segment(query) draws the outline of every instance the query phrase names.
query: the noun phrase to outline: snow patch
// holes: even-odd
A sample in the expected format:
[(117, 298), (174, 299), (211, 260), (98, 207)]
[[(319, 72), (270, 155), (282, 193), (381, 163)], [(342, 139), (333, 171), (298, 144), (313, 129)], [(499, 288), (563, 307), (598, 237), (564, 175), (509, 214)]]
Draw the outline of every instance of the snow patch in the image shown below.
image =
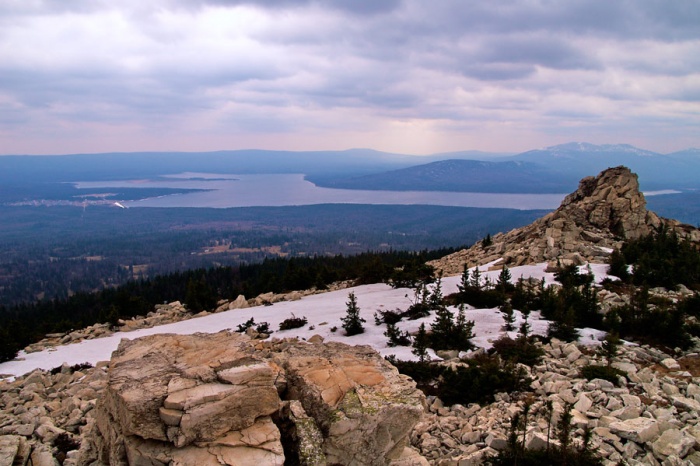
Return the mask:
[[(155, 327), (128, 332), (119, 332), (107, 337), (84, 341), (28, 354), (22, 351), (15, 360), (0, 364), (0, 377), (17, 376), (28, 373), (38, 368), (48, 370), (66, 363), (72, 365), (87, 362), (92, 364), (109, 359), (123, 338), (133, 339), (149, 335), (171, 333), (177, 334), (212, 333), (227, 329), (231, 330), (253, 317), (256, 323), (269, 322), (273, 338), (297, 337), (306, 340), (317, 333), (327, 341), (336, 341), (354, 345), (370, 345), (383, 356), (394, 355), (399, 359), (416, 360), (409, 347), (389, 347), (384, 333), (387, 326), (374, 324), (374, 312), (381, 310), (406, 310), (412, 302), (414, 290), (406, 288), (393, 289), (385, 284), (371, 284), (306, 297), (297, 301), (281, 302), (274, 305), (232, 310)], [(490, 348), (493, 341), (502, 335), (503, 319), (498, 309), (474, 309), (469, 307), (467, 318), (475, 322), (473, 343), (479, 347)], [(355, 293), (362, 318), (366, 319), (365, 333), (349, 337), (345, 336), (341, 320), (346, 315), (346, 304), (350, 291)], [(513, 283), (520, 277), (526, 278), (545, 279), (546, 284), (556, 283), (553, 273), (545, 272), (547, 263), (510, 268)], [(277, 330), (280, 323), (292, 315), (308, 318), (308, 325), (301, 328), (282, 331)], [(398, 327), (403, 331), (416, 332), (422, 322), (428, 327), (434, 319), (433, 315), (421, 319), (399, 322)], [(549, 322), (541, 319), (538, 312), (532, 312), (529, 319), (534, 334), (546, 334)], [(585, 273), (590, 268), (597, 284), (607, 277), (607, 264), (591, 264), (580, 269)], [(443, 277), (442, 284), (444, 296), (457, 291), (461, 276)], [(592, 344), (603, 336), (604, 332), (585, 328), (581, 333), (583, 344)], [(485, 271), (498, 260), (479, 267), (483, 278), (488, 277), (494, 284), (501, 270)], [(516, 311), (516, 326), (522, 322), (522, 315)], [(431, 351), (431, 358), (440, 359)], [(456, 315), (458, 309), (450, 308)], [(331, 327), (338, 327), (334, 333)]]

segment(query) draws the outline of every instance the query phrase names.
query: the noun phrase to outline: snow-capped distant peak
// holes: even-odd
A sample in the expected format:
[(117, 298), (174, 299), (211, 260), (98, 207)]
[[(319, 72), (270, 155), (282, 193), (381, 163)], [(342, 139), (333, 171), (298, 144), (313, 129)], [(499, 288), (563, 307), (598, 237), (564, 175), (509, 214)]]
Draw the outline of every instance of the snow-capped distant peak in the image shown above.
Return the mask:
[(656, 153), (635, 147), (629, 144), (605, 144), (599, 145), (583, 142), (572, 142), (548, 147), (543, 150), (550, 152), (553, 156), (568, 154), (573, 152), (590, 153), (622, 153), (644, 157), (648, 157), (658, 155)]

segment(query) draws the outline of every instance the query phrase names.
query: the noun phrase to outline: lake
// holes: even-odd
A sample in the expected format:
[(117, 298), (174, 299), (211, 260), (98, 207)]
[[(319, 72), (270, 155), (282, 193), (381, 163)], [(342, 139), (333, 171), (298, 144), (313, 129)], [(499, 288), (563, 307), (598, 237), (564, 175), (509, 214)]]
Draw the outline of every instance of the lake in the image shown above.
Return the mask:
[(509, 208), (522, 210), (541, 209), (556, 209), (566, 194), (519, 194), (418, 191), (371, 191), (321, 188), (306, 180), (303, 174), (276, 174), (240, 175), (201, 173), (183, 173), (155, 179), (114, 181), (110, 182), (78, 182), (74, 184), (79, 188), (107, 188), (111, 187), (203, 189), (209, 191), (203, 191), (150, 198), (137, 201), (121, 202), (127, 207), (207, 207), (214, 208), (311, 205), (319, 204), (432, 205), (466, 207), (499, 208)]

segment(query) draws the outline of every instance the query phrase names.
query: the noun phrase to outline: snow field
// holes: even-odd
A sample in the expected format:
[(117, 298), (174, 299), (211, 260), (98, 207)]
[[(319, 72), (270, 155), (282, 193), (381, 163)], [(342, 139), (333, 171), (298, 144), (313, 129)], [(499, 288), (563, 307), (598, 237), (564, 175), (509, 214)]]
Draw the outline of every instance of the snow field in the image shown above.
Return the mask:
[[(18, 376), (28, 373), (38, 368), (48, 370), (66, 363), (72, 365), (87, 362), (92, 364), (109, 359), (123, 338), (132, 339), (155, 334), (172, 333), (176, 334), (213, 333), (226, 329), (235, 330), (238, 325), (253, 317), (256, 323), (268, 322), (273, 332), (271, 338), (295, 337), (305, 339), (317, 334), (329, 341), (336, 341), (352, 345), (370, 345), (383, 356), (394, 355), (399, 359), (416, 360), (409, 347), (389, 347), (384, 333), (386, 325), (375, 326), (374, 313), (379, 310), (406, 310), (414, 298), (414, 290), (405, 288), (393, 289), (385, 284), (371, 284), (309, 296), (297, 301), (282, 302), (269, 306), (262, 306), (227, 311), (156, 327), (128, 332), (118, 332), (108, 337), (84, 341), (28, 354), (20, 352), (17, 359), (0, 364), (0, 378)], [(479, 347), (490, 348), (491, 342), (502, 335), (503, 319), (498, 309), (474, 309), (467, 306), (467, 319), (474, 321), (474, 344)], [(350, 337), (345, 336), (341, 320), (346, 315), (346, 304), (350, 291), (355, 293), (362, 318), (366, 320), (364, 333)], [(513, 284), (521, 277), (545, 278), (547, 284), (556, 283), (553, 274), (545, 272), (547, 263), (510, 268)], [(396, 327), (411, 333), (416, 332), (423, 322), (428, 330), (434, 318), (434, 313), (428, 317), (411, 321), (403, 320)], [(308, 318), (308, 324), (301, 328), (279, 331), (279, 323), (293, 315)], [(581, 329), (581, 344), (595, 344), (606, 334), (602, 331), (591, 329)], [(549, 323), (545, 320), (539, 320), (539, 312), (531, 312), (529, 320), (534, 334), (545, 334)], [(445, 296), (458, 291), (460, 276), (443, 277), (442, 288)], [(590, 269), (595, 274), (597, 284), (606, 277), (607, 264), (591, 264)], [(487, 277), (495, 283), (500, 271), (485, 271), (496, 262), (479, 267), (483, 278)], [(522, 322), (522, 316), (516, 311), (516, 327)], [(586, 273), (586, 266), (581, 266), (582, 272)], [(457, 316), (457, 308), (450, 308)], [(335, 332), (330, 331), (332, 327), (338, 327)], [(438, 358), (431, 350), (431, 357)], [(518, 333), (510, 332), (512, 338)]]

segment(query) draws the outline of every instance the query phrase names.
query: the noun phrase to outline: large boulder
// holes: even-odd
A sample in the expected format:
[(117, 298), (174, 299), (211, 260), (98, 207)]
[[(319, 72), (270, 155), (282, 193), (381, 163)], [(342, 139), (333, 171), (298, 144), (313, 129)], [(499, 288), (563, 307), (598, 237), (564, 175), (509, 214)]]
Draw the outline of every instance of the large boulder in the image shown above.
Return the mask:
[(113, 355), (109, 368), (109, 382), (96, 407), (95, 421), (82, 448), (78, 464), (128, 464), (271, 465), (284, 464), (286, 454), (292, 454), (300, 465), (340, 464), (349, 465), (384, 465), (405, 456), (411, 430), (422, 414), (425, 399), (412, 380), (402, 375), (369, 347), (353, 347), (337, 343), (317, 344), (296, 341), (254, 342), (244, 335), (225, 331), (215, 334), (175, 335), (155, 335), (131, 341), (123, 340)]
[(324, 452), (330, 464), (367, 465), (381, 465), (392, 459), (399, 458), (408, 444), (410, 431), (423, 413), (425, 400), (423, 394), (415, 389), (415, 383), (409, 378), (399, 374), (392, 365), (377, 356), (376, 352), (368, 346), (358, 346), (349, 351), (347, 346), (339, 343), (330, 343), (322, 345), (298, 345), (291, 351), (278, 354), (275, 359), (286, 371), (288, 382), (288, 397), (300, 400), (306, 412), (317, 421), (319, 427), (324, 434)]

